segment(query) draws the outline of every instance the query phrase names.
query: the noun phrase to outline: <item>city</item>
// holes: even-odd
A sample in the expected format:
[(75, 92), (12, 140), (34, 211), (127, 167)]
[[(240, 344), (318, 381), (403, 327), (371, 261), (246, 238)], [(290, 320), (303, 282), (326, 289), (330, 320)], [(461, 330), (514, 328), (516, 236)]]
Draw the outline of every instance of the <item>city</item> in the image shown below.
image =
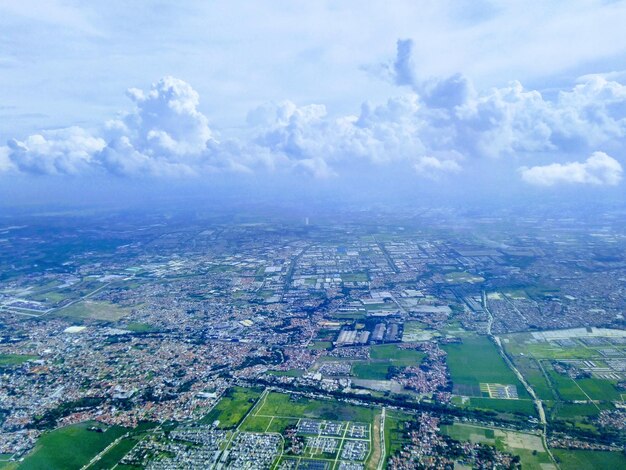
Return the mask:
[[(223, 216), (180, 217), (171, 221), (152, 214), (143, 220), (116, 215), (92, 217), (33, 217), (3, 228), (0, 355), (2, 359), (0, 452), (8, 462), (36, 462), (39, 443), (51, 429), (79, 429), (106, 444), (84, 466), (107, 469), (106, 462), (117, 456), (120, 467), (178, 468), (204, 461), (221, 468), (404, 468), (419, 455), (444, 462), (502, 467), (552, 465), (569, 452), (594, 451), (615, 459), (623, 458), (626, 409), (626, 364), (624, 228), (610, 213), (584, 221), (498, 216), (472, 218), (448, 209), (430, 209), (417, 216), (380, 213), (372, 222), (345, 213), (340, 223), (328, 221), (328, 215), (286, 220), (225, 222)], [(495, 449), (487, 445), (494, 435), (503, 435)]]

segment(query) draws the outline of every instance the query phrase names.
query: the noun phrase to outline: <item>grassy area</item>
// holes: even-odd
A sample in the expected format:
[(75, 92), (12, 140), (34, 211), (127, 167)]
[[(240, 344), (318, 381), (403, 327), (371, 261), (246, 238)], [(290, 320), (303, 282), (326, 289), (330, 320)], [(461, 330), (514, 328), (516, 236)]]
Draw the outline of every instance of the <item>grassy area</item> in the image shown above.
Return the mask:
[(501, 399), (483, 398), (471, 397), (469, 403), (469, 408), (488, 410), (505, 413), (515, 413), (522, 414), (526, 416), (535, 416), (537, 413), (533, 401), (528, 399), (518, 400), (509, 400)]
[(104, 470), (113, 468), (138, 442), (135, 438), (126, 438), (123, 439), (105, 453), (96, 463), (89, 467), (89, 470)]
[(389, 367), (399, 367), (415, 366), (420, 364), (425, 356), (425, 354), (415, 350), (399, 348), (397, 345), (391, 344), (386, 345), (376, 345), (371, 347), (370, 352), (371, 361), (354, 362), (352, 369), (352, 374), (357, 378), (371, 380), (384, 380), (388, 379)]
[(257, 432), (264, 432), (267, 428), (272, 420), (272, 417), (262, 416), (249, 416), (242, 424), (240, 428), (242, 431)]
[(268, 371), (267, 373), (271, 375), (277, 376), (298, 377), (302, 376), (303, 375), (305, 371), (300, 369), (290, 369), (288, 370), (276, 370)]
[(35, 355), (17, 354), (0, 354), (0, 367), (3, 367), (20, 365), (30, 360), (33, 360), (39, 357)]
[(498, 450), (519, 456), (523, 469), (540, 470), (555, 468), (551, 465), (551, 460), (544, 448), (540, 437), (536, 435), (532, 434), (465, 424), (456, 423), (453, 425), (442, 426), (442, 432), (459, 441), (469, 441), (475, 443), (480, 443), (496, 447)]
[(315, 350), (323, 350), (328, 349), (332, 347), (332, 342), (328, 341), (315, 341), (308, 346), (308, 349)]
[(374, 409), (366, 407), (362, 407), (350, 405), (334, 400), (317, 400), (299, 396), (285, 394), (274, 392), (270, 392), (267, 396), (262, 405), (255, 410), (255, 416), (270, 416), (296, 419), (301, 417), (316, 418), (331, 420), (338, 420), (368, 422), (372, 422), (374, 414)]
[(392, 410), (388, 410), (386, 414), (385, 423), (385, 447), (387, 456), (393, 455), (400, 450), (401, 450), (403, 445), (410, 442), (405, 430), (405, 423), (411, 420), (411, 416), (403, 412)]
[(594, 404), (573, 404), (559, 403), (555, 410), (554, 417), (558, 419), (564, 419), (568, 420), (573, 419), (578, 419), (590, 417), (596, 417), (602, 409), (607, 409), (611, 407), (610, 405), (605, 405), (601, 404), (597, 406)]
[(128, 430), (117, 426), (110, 427), (104, 432), (96, 432), (88, 429), (94, 426), (102, 427), (94, 422), (85, 422), (57, 429), (41, 436), (36, 445), (20, 465), (18, 468), (32, 470), (79, 469), (88, 463), (91, 459), (119, 437), (125, 434)]
[(375, 345), (370, 348), (370, 358), (377, 360), (388, 360), (394, 365), (410, 366), (419, 365), (425, 356), (425, 354), (416, 350), (399, 348), (398, 346), (391, 344), (386, 345)]
[(465, 272), (450, 272), (445, 274), (445, 278), (446, 282), (451, 283), (479, 283), (484, 282), (484, 278), (480, 276), (473, 275), (469, 273)]
[(99, 301), (84, 300), (71, 305), (55, 312), (55, 315), (77, 319), (90, 319), (106, 321), (117, 321), (125, 317), (130, 313), (129, 309), (120, 307), (112, 303)]
[(345, 273), (341, 275), (341, 277), (343, 282), (365, 282), (369, 281), (369, 277), (367, 273)]
[(582, 450), (573, 450), (553, 449), (552, 451), (559, 463), (562, 470), (582, 470), (605, 469), (614, 468), (612, 469), (626, 468), (626, 457), (623, 452), (586, 451)]
[(495, 345), (485, 336), (472, 335), (463, 338), (463, 343), (444, 345), (444, 348), (448, 354), (447, 361), (453, 383), (454, 390), (456, 394), (479, 397), (483, 396), (479, 387), (479, 383), (488, 383), (511, 384), (516, 386), (519, 397), (528, 398), (527, 392), (500, 355)]
[(615, 386), (616, 381), (593, 378), (586, 378), (582, 379), (577, 379), (576, 381), (579, 387), (593, 400), (612, 401), (617, 400), (621, 400), (621, 395)]
[(359, 362), (354, 364), (353, 365), (351, 371), (354, 376), (359, 379), (374, 380), (386, 380), (390, 365), (388, 362), (379, 363), (367, 362)]
[(241, 387), (234, 387), (229, 389), (211, 411), (200, 420), (201, 423), (210, 424), (219, 419), (219, 428), (226, 429), (236, 427), (249, 410), (254, 404), (261, 394), (261, 390)]
[(435, 336), (439, 336), (442, 334), (438, 331), (433, 330), (427, 328), (426, 325), (421, 322), (417, 321), (409, 321), (404, 323), (404, 326), (402, 340), (404, 342), (408, 342), (421, 341), (428, 340)]
[(146, 323), (136, 322), (131, 322), (124, 326), (121, 327), (124, 329), (133, 332), (138, 333), (142, 333), (151, 332), (157, 330), (151, 325)]
[(548, 381), (542, 370), (542, 366), (537, 360), (527, 357), (520, 357), (522, 356), (514, 358), (515, 365), (532, 387), (539, 398), (543, 400), (555, 400), (555, 394), (550, 383)]

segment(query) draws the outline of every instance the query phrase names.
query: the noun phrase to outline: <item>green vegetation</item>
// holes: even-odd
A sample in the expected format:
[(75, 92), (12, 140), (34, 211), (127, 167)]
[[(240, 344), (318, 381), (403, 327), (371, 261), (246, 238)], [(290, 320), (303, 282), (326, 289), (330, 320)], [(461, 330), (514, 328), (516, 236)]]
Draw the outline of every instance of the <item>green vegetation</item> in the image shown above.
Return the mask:
[(219, 419), (219, 428), (227, 429), (236, 427), (246, 414), (252, 407), (261, 394), (261, 390), (257, 389), (240, 387), (233, 387), (226, 391), (223, 397), (214, 407), (211, 411), (200, 420), (201, 423), (210, 424)]
[(469, 441), (475, 443), (480, 443), (493, 446), (499, 450), (508, 453), (519, 456), (523, 469), (539, 470), (543, 470), (545, 464), (551, 464), (551, 460), (543, 445), (541, 438), (537, 435), (533, 434), (465, 424), (456, 423), (453, 425), (445, 425), (441, 427), (442, 432), (459, 441)]
[(61, 309), (55, 312), (55, 315), (77, 319), (89, 319), (105, 321), (117, 321), (127, 316), (130, 312), (128, 308), (123, 308), (109, 302), (85, 300), (71, 305), (69, 307)]
[(621, 400), (621, 395), (615, 386), (616, 381), (593, 378), (585, 378), (576, 380), (578, 386), (593, 400), (611, 401), (616, 400)]
[(394, 344), (388, 344), (386, 345), (376, 345), (371, 347), (370, 352), (371, 361), (355, 361), (351, 371), (354, 376), (359, 379), (372, 380), (385, 380), (389, 379), (390, 367), (400, 367), (415, 366), (420, 364), (425, 356), (425, 353), (410, 349), (403, 349)]
[(481, 397), (480, 383), (494, 383), (515, 385), (520, 398), (528, 398), (527, 392), (500, 355), (495, 345), (485, 336), (470, 335), (463, 338), (463, 343), (445, 345), (444, 348), (448, 354), (447, 360), (455, 393), (468, 396)]
[(451, 283), (479, 283), (484, 282), (484, 278), (480, 276), (473, 275), (469, 273), (460, 271), (461, 272), (450, 272), (445, 274), (445, 278), (446, 282)]
[(562, 470), (587, 470), (615, 468), (613, 469), (626, 468), (626, 457), (623, 452), (590, 451), (578, 450), (571, 450), (553, 449), (553, 453), (558, 461)]
[(149, 332), (156, 331), (156, 328), (149, 324), (145, 323), (136, 322), (132, 322), (120, 327), (126, 330), (137, 333), (145, 333)]
[(486, 410), (490, 410), (505, 413), (515, 413), (522, 414), (526, 416), (533, 416), (537, 414), (536, 409), (532, 400), (528, 399), (515, 400), (507, 399), (480, 398), (472, 397), (470, 399), (468, 408), (472, 408)]
[(89, 467), (89, 470), (104, 470), (113, 468), (137, 443), (136, 438), (124, 438), (118, 442), (115, 446), (110, 449), (95, 463)]
[(539, 398), (543, 400), (554, 400), (555, 396), (551, 385), (546, 378), (543, 371), (543, 365), (538, 361), (528, 357), (522, 356), (524, 357), (516, 357), (514, 361), (516, 366), (518, 369), (529, 383)]
[(359, 362), (354, 364), (353, 364), (351, 372), (357, 379), (374, 380), (386, 380), (388, 377), (390, 364), (386, 362), (381, 363), (367, 362)]
[(393, 455), (400, 450), (401, 450), (403, 445), (409, 442), (405, 427), (407, 422), (411, 420), (411, 416), (403, 412), (392, 410), (388, 410), (386, 414), (385, 423), (385, 447), (387, 455)]
[(386, 345), (376, 345), (371, 347), (370, 352), (370, 358), (377, 360), (389, 360), (393, 365), (400, 366), (412, 366), (420, 364), (425, 356), (425, 354), (416, 350), (399, 348), (398, 346), (391, 344)]
[(341, 277), (343, 282), (365, 282), (369, 281), (369, 277), (367, 273), (345, 273), (341, 275)]
[(28, 361), (33, 360), (39, 357), (35, 355), (15, 354), (0, 354), (0, 367), (3, 367), (20, 365)]
[(41, 436), (33, 450), (20, 465), (19, 469), (38, 470), (48, 470), (61, 469), (68, 470), (81, 468), (95, 456), (118, 438), (127, 433), (124, 428), (117, 426), (110, 427), (104, 432), (97, 432), (89, 429), (95, 427), (103, 427), (95, 422), (85, 422), (57, 429)]
[(315, 350), (321, 350), (328, 349), (332, 347), (332, 342), (328, 341), (316, 341), (314, 342), (308, 346), (308, 349)]
[(272, 420), (272, 417), (262, 416), (249, 416), (242, 424), (240, 429), (243, 431), (258, 432), (264, 432), (267, 428)]
[(303, 375), (304, 371), (300, 369), (290, 369), (288, 370), (276, 370), (268, 371), (267, 373), (271, 375), (280, 376), (295, 377), (299, 377)]
[(372, 422), (374, 414), (373, 408), (355, 406), (332, 400), (317, 400), (299, 396), (285, 394), (274, 392), (269, 392), (261, 405), (255, 411), (254, 416), (261, 416), (295, 418), (303, 417), (324, 419), (331, 420), (338, 420), (368, 422)]

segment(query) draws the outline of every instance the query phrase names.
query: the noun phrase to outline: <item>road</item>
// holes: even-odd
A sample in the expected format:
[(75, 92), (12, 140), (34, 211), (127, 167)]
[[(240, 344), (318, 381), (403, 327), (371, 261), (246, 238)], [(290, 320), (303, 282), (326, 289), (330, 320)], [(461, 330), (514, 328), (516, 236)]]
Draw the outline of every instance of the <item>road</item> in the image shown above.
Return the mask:
[(513, 371), (525, 388), (533, 400), (538, 413), (542, 428), (541, 435), (544, 447), (556, 467), (559, 468), (559, 467), (552, 453), (548, 446), (547, 439), (547, 422), (542, 401), (538, 397), (532, 387), (509, 358), (505, 352), (500, 339), (500, 338), (492, 334), (492, 327), (494, 319), (493, 316), (488, 307), (487, 297), (484, 291), (482, 292), (483, 306), (488, 315), (489, 319), (487, 326), (487, 334), (497, 347), (501, 356), (507, 364), (509, 368)]
[(378, 465), (376, 470), (383, 470), (386, 456), (385, 437), (385, 427), (386, 407), (383, 406), (381, 415), (380, 430), (380, 441), (381, 453)]

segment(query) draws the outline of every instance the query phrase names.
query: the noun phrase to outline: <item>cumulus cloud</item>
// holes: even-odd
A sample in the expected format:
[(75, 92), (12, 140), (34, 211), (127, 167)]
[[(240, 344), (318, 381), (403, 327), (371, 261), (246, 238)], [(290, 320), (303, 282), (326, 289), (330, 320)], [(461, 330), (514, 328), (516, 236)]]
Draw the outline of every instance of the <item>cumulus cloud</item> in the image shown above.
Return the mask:
[(520, 172), (524, 181), (531, 184), (541, 186), (552, 186), (560, 184), (616, 185), (621, 181), (623, 172), (621, 164), (616, 160), (603, 152), (594, 152), (588, 159), (583, 162), (554, 163), (542, 166), (536, 166), (529, 168), (524, 167), (520, 168)]
[(13, 139), (9, 141), (4, 151), (13, 166), (19, 170), (26, 172), (42, 174), (78, 174), (88, 169), (93, 162), (94, 155), (103, 149), (106, 145), (105, 141), (99, 137), (95, 137), (85, 130), (78, 127), (71, 127), (65, 129), (45, 131), (39, 134), (29, 136), (23, 142)]
[[(12, 140), (0, 149), (0, 170), (52, 174), (76, 174), (84, 172), (104, 172), (125, 176), (197, 176), (217, 172), (249, 173), (254, 172), (291, 172), (316, 178), (327, 178), (365, 167), (395, 166), (402, 171), (413, 171), (416, 176), (434, 179), (456, 174), (482, 160), (499, 159), (509, 163), (511, 176), (527, 157), (536, 163), (538, 156), (563, 155), (575, 163), (538, 166), (519, 171), (525, 181), (536, 182), (573, 180), (593, 184), (615, 184), (621, 171), (619, 163), (610, 157), (598, 158), (599, 152), (583, 163), (575, 162), (601, 148), (612, 155), (624, 155), (626, 136), (626, 86), (606, 75), (588, 75), (549, 99), (536, 90), (527, 90), (516, 80), (503, 87), (477, 91), (469, 79), (460, 73), (441, 78), (421, 78), (413, 52), (414, 44), (410, 39), (397, 42), (396, 56), (385, 67), (387, 79), (403, 89), (400, 95), (377, 104), (366, 101), (354, 114), (335, 116), (322, 104), (298, 105), (290, 101), (265, 104), (248, 112), (246, 128), (237, 136), (228, 139), (218, 138), (199, 109), (200, 96), (188, 83), (173, 77), (163, 78), (146, 91), (132, 88), (127, 93), (133, 105), (130, 111), (92, 131), (76, 127), (41, 132), (21, 140)], [(619, 173), (610, 163), (606, 158), (619, 166)]]
[(426, 105), (433, 108), (452, 108), (466, 103), (473, 91), (470, 81), (460, 73), (444, 78), (421, 79), (418, 74), (413, 56), (414, 42), (410, 39), (399, 39), (396, 45), (396, 58), (392, 65), (388, 68), (391, 79), (396, 85), (409, 87), (419, 94)]
[(455, 150), (469, 156), (494, 158), (528, 153), (557, 151), (566, 153), (589, 152), (606, 145), (621, 146), (626, 134), (626, 86), (603, 75), (585, 75), (569, 90), (563, 90), (552, 100), (545, 99), (539, 91), (527, 90), (517, 80), (501, 88), (496, 88), (480, 93), (476, 92), (470, 80), (460, 74), (442, 78), (431, 78), (420, 80), (412, 55), (413, 44), (411, 40), (402, 40), (397, 43), (396, 59), (388, 68), (391, 81), (397, 85), (407, 86), (417, 94), (420, 109), (414, 118), (420, 121), (421, 139), (430, 150)]
[(433, 179), (437, 179), (442, 175), (448, 173), (456, 173), (460, 172), (462, 168), (458, 162), (454, 159), (437, 158), (433, 156), (423, 156), (418, 158), (413, 167), (417, 174), (425, 176)]

